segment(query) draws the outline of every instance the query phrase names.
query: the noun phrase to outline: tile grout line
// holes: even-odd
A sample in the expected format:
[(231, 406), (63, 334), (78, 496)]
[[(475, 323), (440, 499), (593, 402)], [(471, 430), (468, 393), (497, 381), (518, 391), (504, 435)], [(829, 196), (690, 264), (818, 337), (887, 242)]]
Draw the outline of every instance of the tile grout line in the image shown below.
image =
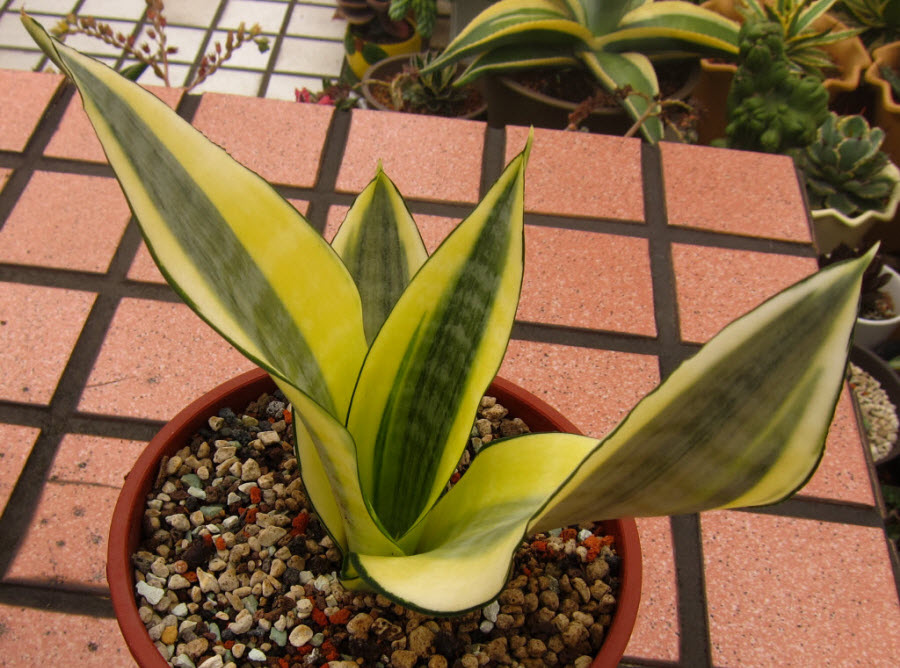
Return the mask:
[(307, 214), (303, 217), (323, 235), (327, 222), (328, 211), (333, 204), (346, 201), (348, 206), (357, 196), (353, 193), (342, 193), (339, 201), (335, 196), (339, 194), (335, 190), (338, 176), (352, 126), (353, 112), (335, 110), (332, 115), (323, 146), (319, 163), (319, 168), (315, 184), (308, 196), (304, 197), (309, 203)]
[(288, 5), (279, 30), (275, 37), (274, 43), (271, 48), (271, 53), (267, 61), (265, 69), (262, 72), (262, 77), (257, 90), (257, 96), (263, 98), (266, 93), (279, 56), (286, 33), (296, 5), (296, 0), (289, 0)]
[[(97, 296), (79, 335), (46, 410), (49, 415), (46, 426), (40, 433), (21, 471), (0, 519), (0, 534), (18, 537), (16, 541), (0, 545), (0, 578), (5, 577), (27, 533), (46, 485), (48, 474), (61, 442), (76, 414), (78, 403), (109, 330), (110, 325), (121, 300), (121, 296), (115, 286), (124, 281), (139, 246), (140, 237), (136, 223), (132, 217), (122, 236), (97, 292)], [(190, 119), (197, 107), (183, 99), (178, 111)], [(83, 593), (87, 598), (105, 596), (104, 591)], [(90, 417), (82, 419), (82, 426), (90, 426)], [(38, 145), (41, 151), (46, 146), (44, 142)], [(5, 587), (0, 584), (0, 598)], [(107, 616), (108, 608), (103, 611), (103, 616)]]
[(98, 592), (94, 589), (58, 588), (44, 584), (27, 584), (15, 582), (13, 583), (0, 583), (0, 604), (36, 609), (56, 613), (80, 615), (96, 618), (116, 618), (109, 597)]
[[(661, 154), (659, 147), (641, 143), (641, 171), (643, 179), (644, 207), (647, 228), (659, 358), (660, 380), (664, 381), (688, 354), (681, 342), (674, 269), (671, 252), (672, 236), (668, 225)], [(676, 572), (676, 602), (679, 631), (679, 660), (681, 665), (695, 667), (712, 666), (708, 614), (705, 595), (705, 587), (699, 519), (697, 515), (670, 516)]]
[(43, 152), (57, 129), (64, 113), (75, 93), (75, 88), (64, 79), (55, 92), (21, 154), (19, 167), (11, 174), (0, 192), (0, 230), (2, 230), (15, 205), (24, 191), (34, 172), (38, 170)]

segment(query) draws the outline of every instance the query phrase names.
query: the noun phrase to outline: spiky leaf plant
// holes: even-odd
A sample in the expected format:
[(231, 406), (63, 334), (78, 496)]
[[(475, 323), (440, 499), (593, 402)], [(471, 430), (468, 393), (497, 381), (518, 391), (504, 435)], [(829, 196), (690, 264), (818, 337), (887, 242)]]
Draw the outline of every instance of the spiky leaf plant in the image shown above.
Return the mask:
[(260, 177), (241, 166), (152, 95), (102, 65), (51, 39), (35, 21), (23, 16), (28, 31), (53, 62), (74, 81), (156, 261), (175, 290), (225, 338), (268, 371), (292, 403), (297, 439), (295, 447), (309, 498), (343, 556), (341, 577), (348, 586), (378, 591), (407, 606), (430, 614), (452, 614), (482, 606), (503, 588), (514, 552), (525, 534), (600, 518), (694, 512), (710, 508), (776, 503), (804, 483), (816, 467), (841, 386), (862, 272), (869, 258), (838, 264), (793, 286), (729, 326), (640, 403), (607, 439), (549, 432), (498, 440), (483, 448), (455, 487), (443, 493), (468, 439), (476, 407), (506, 352), (523, 276), (523, 187), (530, 140), (473, 211), (428, 259), (411, 216), (393, 184), (381, 170), (355, 201), (331, 246)]
[(658, 101), (659, 86), (651, 60), (708, 56), (731, 58), (737, 54), (738, 23), (713, 12), (682, 1), (620, 0), (500, 0), (475, 17), (449, 45), (431, 67), (436, 68), (477, 56), (455, 83), (462, 85), (484, 74), (543, 67), (567, 67), (580, 65), (586, 68), (606, 91), (622, 93), (622, 106), (635, 121), (642, 120), (641, 132), (648, 141), (657, 142), (664, 136)]
[(871, 128), (863, 116), (839, 116), (832, 111), (818, 131), (814, 142), (795, 154), (796, 161), (804, 176), (807, 195), (812, 209), (834, 208), (851, 217), (867, 211), (881, 209), (889, 199), (897, 186), (897, 177), (885, 170), (891, 163), (889, 157), (880, 149), (885, 134), (879, 127)]
[(417, 53), (410, 57), (409, 64), (389, 82), (379, 81), (369, 81), (370, 85), (386, 85), (390, 92), (392, 106), (396, 110), (410, 110), (444, 116), (457, 116), (472, 92), (470, 87), (458, 87), (452, 86), (458, 70), (456, 63), (432, 70), (426, 73), (422, 71), (436, 58), (436, 52), (431, 51), (424, 53)]
[(824, 29), (816, 29), (813, 25), (816, 20), (825, 15), (837, 0), (741, 0), (746, 7), (741, 10), (748, 18), (776, 22), (781, 28), (785, 39), (786, 51), (792, 69), (803, 74), (823, 79), (825, 70), (834, 69), (834, 64), (829, 54), (821, 48), (853, 37), (860, 33), (860, 29), (835, 30), (831, 27)]

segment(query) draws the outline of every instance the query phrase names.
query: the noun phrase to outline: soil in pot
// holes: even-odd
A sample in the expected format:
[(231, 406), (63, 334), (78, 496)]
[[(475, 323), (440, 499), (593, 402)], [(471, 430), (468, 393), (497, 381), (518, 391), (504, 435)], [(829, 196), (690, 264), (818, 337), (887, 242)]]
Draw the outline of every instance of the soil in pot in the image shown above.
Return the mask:
[[(535, 91), (554, 98), (578, 104), (592, 97), (597, 107), (619, 108), (620, 104), (617, 96), (604, 90), (598, 83), (592, 74), (580, 68), (537, 68), (509, 74), (509, 76), (519, 83)], [(658, 80), (661, 96), (665, 98), (673, 96), (685, 86), (693, 72), (692, 66), (681, 62), (675, 63), (658, 63), (654, 65)]]
[[(581, 68), (538, 68), (487, 78), (486, 95), (488, 102), (488, 123), (493, 127), (503, 127), (507, 125), (533, 125), (561, 130), (573, 124), (592, 132), (622, 135), (635, 124), (624, 111), (617, 96), (604, 90), (590, 73)], [(662, 98), (683, 100), (688, 96), (696, 81), (699, 71), (695, 63), (682, 61), (655, 63)], [(676, 106), (666, 107), (666, 113), (682, 114)]]
[(886, 292), (880, 290), (870, 295), (863, 295), (860, 305), (859, 317), (868, 320), (887, 320), (897, 316), (896, 307), (891, 296)]
[[(209, 419), (210, 429), (199, 432), (178, 454), (164, 460), (152, 492), (148, 495), (141, 548), (133, 557), (140, 613), (151, 637), (172, 665), (211, 668), (233, 661), (240, 666), (320, 666), (332, 660), (336, 666), (478, 666), (482, 665), (589, 666), (601, 645), (616, 606), (620, 561), (601, 523), (528, 538), (516, 554), (514, 570), (499, 599), (482, 609), (454, 618), (430, 618), (392, 603), (379, 595), (344, 591), (333, 574), (340, 566), (340, 555), (307, 503), (290, 442), (292, 427), (283, 397), (263, 395), (238, 415), (227, 408)], [(489, 398), (484, 399), (456, 480), (481, 444), (528, 429)]]

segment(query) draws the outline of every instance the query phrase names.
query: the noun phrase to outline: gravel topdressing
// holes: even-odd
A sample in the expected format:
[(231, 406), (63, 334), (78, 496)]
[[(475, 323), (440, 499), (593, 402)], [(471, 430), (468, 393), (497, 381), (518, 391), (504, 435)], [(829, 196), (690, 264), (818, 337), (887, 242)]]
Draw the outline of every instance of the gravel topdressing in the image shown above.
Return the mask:
[[(452, 618), (427, 617), (374, 594), (346, 591), (337, 579), (342, 556), (309, 506), (294, 457), (289, 409), (282, 397), (264, 395), (238, 415), (227, 409), (209, 419), (210, 428), (194, 436), (191, 444), (163, 462), (154, 488), (147, 498), (142, 546), (133, 557), (138, 611), (159, 651), (170, 665), (184, 668), (291, 667), (297, 666), (429, 668), (492, 666), (589, 666), (601, 645), (616, 606), (619, 563), (611, 537), (604, 534), (601, 524), (530, 536), (517, 551), (512, 577), (497, 599), (482, 609)], [(459, 471), (463, 472), (471, 457), (490, 440), (529, 431), (521, 419), (508, 419), (506, 409), (485, 396)]]
[(887, 394), (877, 380), (858, 366), (850, 363), (850, 385), (854, 393), (862, 415), (871, 453), (874, 461), (878, 462), (889, 454), (897, 439), (898, 431), (898, 420), (896, 408), (891, 402)]

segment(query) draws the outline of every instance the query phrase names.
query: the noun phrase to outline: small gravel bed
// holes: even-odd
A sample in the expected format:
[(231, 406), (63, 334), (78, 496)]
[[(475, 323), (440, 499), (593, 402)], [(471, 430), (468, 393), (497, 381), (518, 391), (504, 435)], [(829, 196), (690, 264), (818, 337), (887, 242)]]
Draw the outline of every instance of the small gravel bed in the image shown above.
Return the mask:
[[(336, 579), (342, 557), (307, 502), (292, 447), (291, 413), (282, 396), (262, 396), (239, 415), (225, 408), (175, 456), (165, 459), (146, 505), (142, 546), (132, 557), (140, 615), (160, 652), (170, 665), (182, 668), (295, 667), (474, 668), (478, 666), (573, 666), (587, 668), (601, 645), (617, 603), (619, 561), (611, 537), (604, 534), (602, 524), (568, 528), (528, 538), (518, 550), (510, 580), (498, 599), (481, 609), (453, 618), (428, 617), (394, 604), (380, 595), (346, 591)], [(529, 431), (526, 425), (489, 397), (484, 398), (455, 481), (486, 441)]]
[(850, 364), (850, 385), (856, 397), (863, 419), (873, 460), (877, 462), (888, 455), (897, 439), (898, 431), (898, 420), (896, 408), (891, 402), (886, 393), (878, 381), (865, 371), (854, 364)]

